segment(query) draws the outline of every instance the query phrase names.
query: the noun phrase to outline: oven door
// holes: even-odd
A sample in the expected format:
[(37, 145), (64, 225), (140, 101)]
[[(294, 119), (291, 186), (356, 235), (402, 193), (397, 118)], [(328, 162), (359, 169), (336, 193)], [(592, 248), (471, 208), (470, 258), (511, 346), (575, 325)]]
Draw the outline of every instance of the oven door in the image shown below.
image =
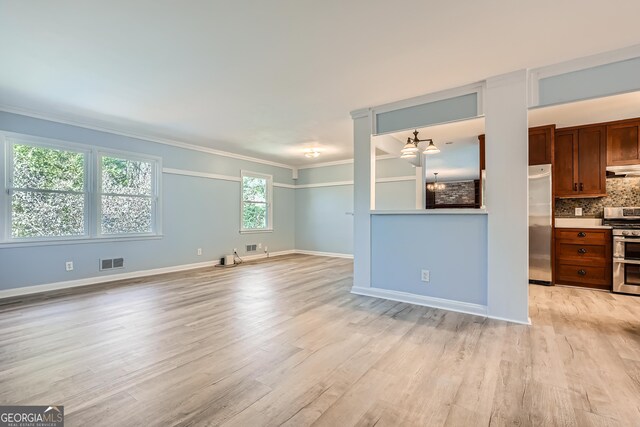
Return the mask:
[(617, 236), (614, 239), (613, 270), (613, 291), (616, 292), (640, 295), (640, 238), (632, 238)]

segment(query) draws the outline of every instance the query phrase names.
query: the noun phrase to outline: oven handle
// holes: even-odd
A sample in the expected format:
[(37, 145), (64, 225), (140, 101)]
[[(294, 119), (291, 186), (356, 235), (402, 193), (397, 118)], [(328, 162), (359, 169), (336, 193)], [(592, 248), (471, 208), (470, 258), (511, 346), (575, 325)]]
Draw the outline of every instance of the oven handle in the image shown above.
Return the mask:
[(640, 260), (627, 260), (623, 258), (614, 257), (613, 260), (614, 263), (631, 264), (640, 265)]
[(614, 241), (634, 242), (640, 242), (640, 238), (636, 237), (616, 236), (614, 236)]

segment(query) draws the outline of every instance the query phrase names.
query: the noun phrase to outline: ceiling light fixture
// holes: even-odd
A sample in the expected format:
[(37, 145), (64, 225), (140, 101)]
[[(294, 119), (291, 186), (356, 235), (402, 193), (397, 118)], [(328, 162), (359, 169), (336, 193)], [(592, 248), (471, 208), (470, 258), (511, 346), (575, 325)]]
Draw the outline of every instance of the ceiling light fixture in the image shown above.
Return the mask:
[(419, 151), (418, 144), (421, 142), (429, 142), (428, 146), (424, 149), (423, 154), (435, 154), (441, 152), (434, 144), (432, 139), (428, 139), (422, 140), (418, 138), (418, 133), (419, 133), (416, 129), (413, 133), (414, 137), (413, 140), (411, 137), (407, 138), (407, 142), (401, 150), (401, 158), (414, 158)]
[(438, 172), (434, 172), (435, 180), (435, 181), (436, 182), (427, 184), (427, 189), (430, 191), (434, 192), (439, 190), (443, 190), (446, 186), (442, 183), (438, 183)]
[(308, 158), (317, 158), (320, 154), (320, 150), (316, 148), (309, 148), (304, 150), (304, 156)]

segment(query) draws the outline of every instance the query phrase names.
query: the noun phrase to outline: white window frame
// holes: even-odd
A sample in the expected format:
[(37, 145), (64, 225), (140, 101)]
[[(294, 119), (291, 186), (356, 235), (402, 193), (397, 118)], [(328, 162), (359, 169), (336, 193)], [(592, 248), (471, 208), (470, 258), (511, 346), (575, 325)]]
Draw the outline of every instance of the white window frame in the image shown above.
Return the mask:
[[(98, 241), (114, 241), (162, 238), (162, 161), (160, 157), (143, 154), (107, 149), (95, 146), (8, 132), (0, 132), (0, 171), (5, 170), (0, 175), (0, 247), (52, 245), (63, 244), (88, 243)], [(85, 191), (84, 234), (75, 236), (50, 236), (15, 238), (11, 236), (12, 218), (11, 198), (13, 174), (13, 144), (23, 144), (84, 153), (85, 157)], [(150, 162), (153, 164), (152, 201), (152, 232), (146, 233), (100, 234), (101, 210), (98, 191), (101, 172), (99, 164), (102, 155), (111, 156), (126, 159)], [(78, 194), (72, 191), (59, 191), (59, 193)]]
[[(3, 226), (4, 231), (3, 241), (12, 242), (22, 242), (59, 241), (72, 240), (88, 238), (90, 234), (89, 228), (91, 213), (91, 159), (91, 150), (79, 145), (66, 143), (61, 141), (17, 135), (12, 135), (4, 138), (6, 146), (4, 151), (6, 156), (3, 160), (6, 170), (4, 188), (3, 210), (5, 220)], [(12, 237), (12, 230), (13, 213), (12, 209), (11, 198), (14, 191), (30, 191), (42, 193), (51, 193), (75, 195), (82, 194), (84, 199), (83, 226), (83, 233), (78, 235), (64, 236)], [(66, 190), (44, 190), (25, 188), (14, 188), (13, 183), (13, 148), (16, 144), (84, 154), (84, 192)]]
[[(271, 175), (243, 170), (241, 170), (240, 187), (240, 233), (252, 233), (273, 232), (273, 176)], [(244, 206), (245, 202), (243, 196), (244, 192), (243, 189), (245, 176), (254, 178), (265, 179), (267, 184), (266, 195), (267, 217), (267, 221), (266, 228), (254, 229), (248, 229), (244, 228)]]
[[(122, 151), (98, 149), (95, 158), (96, 182), (94, 202), (93, 204), (96, 208), (96, 213), (94, 225), (94, 234), (99, 238), (129, 237), (154, 236), (160, 233), (161, 227), (161, 221), (159, 221), (161, 214), (160, 192), (161, 173), (162, 169), (161, 158), (157, 157)], [(151, 163), (152, 167), (152, 173), (151, 194), (148, 198), (151, 198), (151, 231), (143, 233), (103, 233), (101, 225), (102, 207), (101, 196), (105, 195), (110, 196), (139, 197), (147, 198), (146, 196), (124, 194), (106, 193), (102, 192), (102, 157), (112, 157), (124, 160), (137, 161)]]

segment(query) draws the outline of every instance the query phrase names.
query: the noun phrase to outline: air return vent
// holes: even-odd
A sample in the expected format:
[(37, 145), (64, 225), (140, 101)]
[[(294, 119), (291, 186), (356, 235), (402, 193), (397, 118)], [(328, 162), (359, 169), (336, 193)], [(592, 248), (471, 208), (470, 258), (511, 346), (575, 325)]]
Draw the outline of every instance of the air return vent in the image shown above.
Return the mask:
[(256, 244), (252, 244), (250, 245), (246, 245), (246, 252), (252, 252), (257, 250), (257, 246)]
[(119, 269), (125, 268), (124, 267), (124, 260), (121, 256), (120, 258), (106, 259), (101, 259), (100, 262), (100, 270)]

